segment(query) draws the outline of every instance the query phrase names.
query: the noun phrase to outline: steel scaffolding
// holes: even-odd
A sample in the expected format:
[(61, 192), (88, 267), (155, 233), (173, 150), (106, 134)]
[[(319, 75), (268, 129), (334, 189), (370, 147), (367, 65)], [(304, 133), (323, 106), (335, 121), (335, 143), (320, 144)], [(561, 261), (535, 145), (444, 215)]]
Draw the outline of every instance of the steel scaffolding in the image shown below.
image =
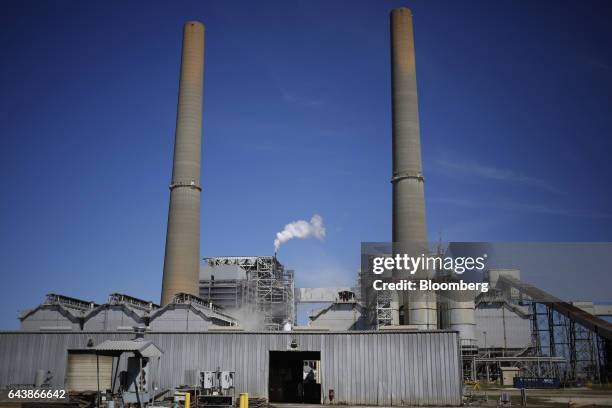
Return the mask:
[(91, 310), (99, 306), (99, 305), (94, 302), (79, 299), (58, 294), (50, 293), (47, 294), (43, 303), (45, 305), (59, 305), (69, 309), (80, 311), (84, 311)]
[[(564, 362), (546, 368), (548, 373), (566, 382), (573, 383), (587, 382), (608, 383), (612, 380), (612, 324), (605, 321), (551, 295), (527, 283), (511, 277), (501, 277), (499, 281), (503, 287), (518, 289), (523, 297), (521, 301), (532, 308), (532, 343), (534, 355), (548, 357), (562, 357)], [(537, 369), (543, 370), (542, 364)]]
[(567, 316), (554, 309), (554, 305), (549, 303), (539, 303), (532, 300), (532, 341), (535, 352), (544, 356), (564, 357), (564, 363), (548, 368), (548, 372), (552, 372), (555, 376), (566, 382), (586, 382), (605, 383), (610, 381), (609, 374), (609, 359), (606, 348), (607, 340), (594, 331), (589, 329)]
[(392, 325), (392, 309), (391, 304), (392, 300), (392, 296), (390, 291), (376, 291), (376, 328), (378, 329), (382, 326), (387, 326)]
[[(213, 301), (219, 294), (215, 292), (218, 288), (224, 288), (226, 296), (235, 296), (236, 307), (245, 307), (264, 314), (264, 324), (268, 330), (277, 330), (281, 328), (283, 323), (288, 322), (295, 323), (294, 284), (294, 272), (290, 270), (285, 271), (284, 266), (273, 256), (232, 256), (228, 257), (216, 257), (203, 259), (212, 267), (223, 265), (237, 265), (246, 272), (246, 281), (235, 280), (231, 281), (226, 280), (200, 281), (200, 294), (205, 298), (206, 292), (211, 293), (209, 297)], [(227, 292), (227, 288), (230, 288), (231, 293)]]

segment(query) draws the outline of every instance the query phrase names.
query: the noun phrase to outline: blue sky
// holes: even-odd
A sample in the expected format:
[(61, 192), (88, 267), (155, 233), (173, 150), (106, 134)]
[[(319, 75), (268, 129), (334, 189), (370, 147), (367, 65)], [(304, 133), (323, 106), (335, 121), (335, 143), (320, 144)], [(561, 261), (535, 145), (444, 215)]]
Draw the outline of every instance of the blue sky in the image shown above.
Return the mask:
[(391, 232), (390, 84), (388, 14), (393, 7), (407, 6), (413, 9), (429, 236), (447, 241), (612, 241), (611, 151), (612, 39), (612, 5), (605, 1), (558, 2), (504, 1), (371, 1), (185, 2), (130, 2), (24, 1), (4, 2), (0, 23), (2, 62), (0, 69), (0, 176), (3, 187), (0, 208), (1, 328), (17, 327), (16, 312), (37, 305), (47, 291), (101, 302), (114, 290), (153, 300), (159, 300), (175, 120), (182, 22), (195, 18), (206, 23), (206, 65), (203, 139), (202, 256), (272, 254), (275, 234), (288, 222), (321, 214), (328, 230), (325, 241), (291, 241), (282, 247), (278, 259), (296, 272), (298, 286), (351, 284), (359, 266), (360, 241), (389, 241)]

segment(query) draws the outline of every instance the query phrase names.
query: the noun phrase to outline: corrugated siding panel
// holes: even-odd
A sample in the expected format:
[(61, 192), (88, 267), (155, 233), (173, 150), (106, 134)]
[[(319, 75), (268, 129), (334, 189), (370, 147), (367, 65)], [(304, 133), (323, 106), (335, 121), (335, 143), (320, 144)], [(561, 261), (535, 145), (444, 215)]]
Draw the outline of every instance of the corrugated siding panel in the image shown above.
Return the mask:
[(86, 317), (83, 326), (83, 330), (91, 332), (98, 331), (115, 331), (120, 327), (126, 327), (143, 326), (144, 322), (141, 318), (136, 319), (134, 315), (138, 314), (120, 306), (109, 306)]
[(113, 358), (109, 356), (99, 356), (97, 361), (96, 356), (92, 354), (77, 354), (69, 353), (66, 371), (66, 382), (65, 386), (68, 391), (96, 391), (99, 385), (100, 390), (110, 389), (111, 387), (113, 364)]
[(49, 308), (40, 308), (27, 316), (21, 323), (21, 331), (39, 331), (41, 327), (70, 327), (74, 331), (79, 331), (80, 327), (79, 324), (72, 321), (58, 310), (56, 310)]
[[(320, 333), (283, 332), (277, 333), (148, 333), (145, 339), (152, 340), (163, 352), (159, 377), (155, 382), (163, 388), (192, 383), (191, 376), (194, 370), (213, 370), (217, 368), (236, 371), (235, 383), (237, 392), (247, 391), (254, 396), (268, 397), (269, 351), (289, 351), (291, 340), (296, 339), (299, 351), (321, 351), (322, 402), (329, 403), (327, 396), (330, 389), (335, 391), (335, 403), (367, 405), (460, 405), (462, 386), (460, 375), (457, 332), (435, 332), (413, 332), (391, 333), (376, 332)], [(54, 374), (54, 385), (63, 386), (68, 348), (82, 348), (91, 337), (97, 345), (107, 339), (115, 340), (132, 338), (134, 334), (124, 333), (0, 333), (0, 386), (15, 383), (33, 383), (37, 368), (50, 369)]]
[(484, 332), (486, 332), (486, 347), (492, 347), (523, 348), (531, 345), (531, 323), (529, 318), (522, 317), (508, 309), (502, 309), (502, 307), (483, 307), (476, 309), (475, 313), (476, 329), (476, 335), (479, 347), (485, 347), (485, 337)]

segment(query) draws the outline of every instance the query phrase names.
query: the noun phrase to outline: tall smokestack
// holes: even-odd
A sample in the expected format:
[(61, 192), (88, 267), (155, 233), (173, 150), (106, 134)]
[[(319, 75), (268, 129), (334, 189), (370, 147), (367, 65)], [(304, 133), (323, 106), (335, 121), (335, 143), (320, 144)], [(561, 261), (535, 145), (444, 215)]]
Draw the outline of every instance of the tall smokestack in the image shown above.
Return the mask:
[(200, 246), (200, 192), (201, 138), (204, 59), (204, 25), (196, 21), (189, 21), (184, 26), (175, 140), (172, 179), (170, 186), (170, 200), (167, 230), (161, 300), (161, 304), (165, 305), (171, 302), (175, 294), (182, 292), (198, 295)]
[[(392, 129), (393, 171), (392, 180), (393, 190), (392, 241), (399, 245), (399, 251), (408, 252), (415, 257), (428, 250), (424, 197), (424, 181), (422, 169), (415, 58), (412, 14), (408, 8), (393, 9), (390, 16), (391, 34), (392, 96)], [(431, 313), (431, 295), (427, 293), (415, 293), (408, 304), (401, 300), (397, 303), (403, 303), (409, 310), (409, 323), (424, 329), (436, 328), (435, 310), (435, 293), (433, 300), (433, 313)]]

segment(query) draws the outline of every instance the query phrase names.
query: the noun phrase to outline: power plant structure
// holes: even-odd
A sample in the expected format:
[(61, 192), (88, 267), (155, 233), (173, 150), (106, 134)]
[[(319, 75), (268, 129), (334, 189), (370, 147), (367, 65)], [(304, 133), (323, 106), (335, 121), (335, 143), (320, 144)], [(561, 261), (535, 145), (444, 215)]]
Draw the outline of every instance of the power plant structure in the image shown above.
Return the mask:
[(197, 285), (199, 274), (200, 242), (200, 195), (202, 109), (204, 70), (204, 25), (199, 22), (191, 21), (184, 24), (183, 44), (180, 77), (173, 165), (169, 211), (167, 229), (161, 300), (162, 305), (169, 304), (177, 293), (198, 294)]
[[(422, 169), (420, 136), (413, 27), (411, 10), (399, 7), (391, 12), (390, 23), (392, 82), (392, 153), (393, 172), (391, 181), (393, 190), (392, 207), (392, 241), (394, 245), (393, 253), (426, 253), (428, 249), (424, 194), (424, 179)], [(400, 308), (409, 316), (409, 321), (419, 329), (433, 329), (437, 328), (435, 293), (426, 291), (411, 294), (408, 299), (398, 298), (397, 292), (390, 296), (389, 301), (392, 306), (393, 324), (400, 324)], [(400, 273), (394, 273), (394, 277), (401, 278), (410, 277)], [(418, 277), (428, 276), (428, 271), (420, 271)]]
[(251, 316), (250, 325), (259, 329), (274, 330), (280, 330), (286, 323), (293, 324), (296, 320), (294, 293), (294, 271), (285, 269), (275, 256), (232, 256), (230, 257), (221, 257), (205, 258), (200, 276), (199, 289), (199, 296), (210, 301), (214, 304), (229, 310), (236, 310), (241, 316)]
[[(100, 407), (102, 393), (108, 402), (116, 400), (157, 403), (176, 392), (197, 397), (197, 404), (210, 405), (213, 396), (233, 404), (235, 391), (265, 398), (271, 402), (403, 406), (457, 406), (462, 405), (464, 380), (507, 383), (515, 377), (552, 378), (572, 384), (587, 381), (605, 383), (612, 381), (612, 325), (600, 317), (612, 316), (612, 307), (564, 302), (525, 282), (517, 269), (487, 269), (483, 280), (491, 286), (487, 293), (419, 291), (408, 296), (372, 288), (372, 275), (362, 270), (352, 287), (297, 288), (294, 281), (295, 272), (286, 268), (275, 255), (200, 257), (201, 134), (204, 63), (204, 24), (190, 20), (184, 27), (173, 165), (161, 297), (160, 303), (113, 292), (103, 304), (49, 293), (42, 304), (20, 315), (20, 331), (0, 332), (0, 389), (13, 384), (41, 384), (94, 395)], [(433, 253), (427, 240), (412, 15), (408, 8), (393, 9), (390, 16), (392, 120), (392, 244), (381, 253)], [(439, 271), (421, 268), (414, 277), (393, 269), (389, 274), (392, 279), (423, 277), (453, 280)], [(308, 304), (327, 304), (310, 313), (308, 325), (297, 325), (297, 306)], [(362, 251), (362, 265), (370, 262), (369, 254)], [(459, 251), (451, 245), (445, 251)]]

